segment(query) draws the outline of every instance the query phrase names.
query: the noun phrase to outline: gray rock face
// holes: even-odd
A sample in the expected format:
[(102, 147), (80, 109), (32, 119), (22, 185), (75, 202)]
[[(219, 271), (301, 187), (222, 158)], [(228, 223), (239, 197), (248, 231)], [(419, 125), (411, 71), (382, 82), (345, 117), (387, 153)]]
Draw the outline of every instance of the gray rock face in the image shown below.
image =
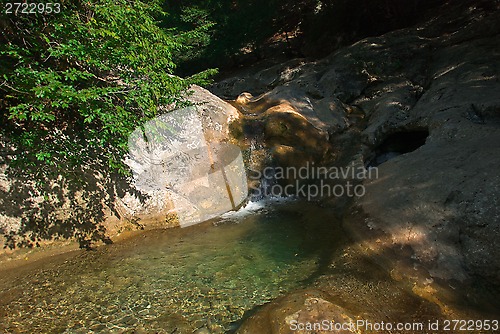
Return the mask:
[[(369, 113), (368, 127), (363, 131), (368, 144), (377, 144), (384, 135), (397, 129), (426, 128), (431, 132), (425, 145), (413, 152), (402, 155), (379, 166), (380, 180), (373, 180), (366, 183), (367, 195), (357, 202), (365, 213), (374, 220), (376, 227), (386, 232), (394, 245), (410, 245), (414, 252), (413, 257), (428, 269), (432, 277), (462, 280), (478, 275), (494, 283), (499, 283), (500, 264), (498, 257), (500, 250), (495, 241), (500, 235), (500, 185), (500, 147), (496, 144), (500, 138), (500, 124), (497, 118), (500, 113), (500, 86), (498, 79), (499, 54), (492, 51), (492, 47), (500, 42), (499, 36), (492, 33), (498, 27), (498, 12), (490, 16), (479, 13), (471, 14), (470, 21), (457, 20), (463, 25), (451, 34), (420, 41), (421, 48), (429, 51), (414, 55), (416, 64), (425, 64), (421, 71), (427, 75), (423, 82), (416, 79), (412, 62), (406, 65), (410, 70), (396, 89), (386, 86), (389, 91), (377, 98), (364, 101), (359, 105)], [(421, 30), (424, 34), (433, 28), (428, 27)], [(386, 42), (391, 42), (391, 36), (386, 36)], [(418, 27), (414, 32), (419, 35)]]
[(487, 11), (478, 7), (459, 4), (439, 12), (446, 14), (414, 27), (363, 40), (314, 63), (299, 59), (252, 74), (248, 78), (228, 79), (213, 86), (212, 91), (227, 98), (235, 98), (243, 92), (260, 95), (252, 99), (270, 104), (287, 103), (317, 129), (318, 133), (327, 132), (331, 143), (338, 151), (333, 164), (346, 165), (360, 159), (366, 164), (377, 158), (377, 150), (388, 136), (398, 132), (429, 131), (424, 145), (410, 152), (384, 152), (379, 158), (379, 179), (365, 181), (366, 195), (355, 201), (356, 212), (348, 215), (344, 224), (374, 251), (410, 249), (411, 267), (424, 267), (430, 278), (464, 282), (479, 278), (500, 287), (500, 247), (496, 244), (500, 234), (500, 88), (499, 78), (500, 11)]

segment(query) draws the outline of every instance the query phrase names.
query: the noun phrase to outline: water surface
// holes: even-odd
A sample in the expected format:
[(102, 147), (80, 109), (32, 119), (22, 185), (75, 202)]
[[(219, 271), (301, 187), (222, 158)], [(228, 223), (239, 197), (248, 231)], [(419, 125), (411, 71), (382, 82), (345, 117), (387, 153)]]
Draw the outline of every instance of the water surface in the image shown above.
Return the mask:
[(272, 207), (253, 205), (235, 214), (229, 214), (220, 219), (183, 229), (149, 231), (121, 242), (99, 248), (95, 251), (83, 251), (42, 261), (36, 264), (2, 273), (0, 280), (0, 331), (5, 332), (54, 333), (123, 332), (190, 333), (199, 328), (206, 328), (215, 333), (230, 331), (246, 312), (292, 290), (302, 287), (321, 266), (323, 256), (339, 236), (333, 215), (317, 215), (318, 208), (313, 203), (285, 203), (273, 203)]

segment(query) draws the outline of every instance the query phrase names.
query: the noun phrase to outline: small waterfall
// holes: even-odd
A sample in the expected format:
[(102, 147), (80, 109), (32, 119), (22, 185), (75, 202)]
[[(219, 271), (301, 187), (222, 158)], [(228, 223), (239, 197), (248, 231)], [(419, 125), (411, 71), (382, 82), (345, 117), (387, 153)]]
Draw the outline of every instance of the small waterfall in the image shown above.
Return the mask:
[(281, 197), (280, 192), (276, 191), (277, 180), (275, 176), (276, 174), (275, 167), (270, 166), (266, 166), (259, 180), (258, 188), (254, 189), (251, 189), (250, 195), (252, 201), (258, 201), (263, 199), (277, 197)]
[(262, 140), (258, 140), (257, 138), (251, 138), (246, 161), (247, 169), (247, 173), (249, 184), (249, 202), (256, 202), (273, 198), (281, 198), (281, 192), (278, 186), (278, 181), (276, 177), (276, 166), (268, 149), (262, 144)]
[[(249, 195), (246, 201), (255, 202), (272, 198), (282, 198), (284, 195), (282, 189), (279, 184), (282, 180), (276, 177), (276, 170), (278, 166), (273, 153), (273, 148), (269, 146), (269, 141), (265, 134), (265, 120), (247, 117), (250, 111), (255, 114), (259, 114), (258, 110), (254, 109), (250, 110), (245, 109), (245, 113), (242, 112), (241, 129), (242, 132), (239, 138), (241, 145), (245, 147), (243, 151), (243, 157), (246, 169), (247, 175)], [(228, 101), (240, 109), (242, 104), (234, 101)], [(250, 107), (250, 105), (245, 105), (245, 107)]]

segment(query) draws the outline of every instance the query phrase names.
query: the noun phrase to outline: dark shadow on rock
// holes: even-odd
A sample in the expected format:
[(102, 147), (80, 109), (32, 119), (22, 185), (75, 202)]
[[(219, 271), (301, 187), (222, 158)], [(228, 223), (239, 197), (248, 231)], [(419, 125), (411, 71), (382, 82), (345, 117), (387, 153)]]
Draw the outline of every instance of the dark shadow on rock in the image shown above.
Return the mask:
[(375, 167), (391, 159), (400, 155), (414, 151), (425, 144), (426, 140), (429, 135), (429, 131), (426, 129), (418, 129), (414, 130), (393, 132), (385, 138), (379, 146), (375, 149), (374, 156), (367, 164), (368, 167)]
[(89, 149), (87, 159), (81, 164), (76, 163), (63, 168), (40, 162), (33, 156), (23, 160), (17, 160), (13, 157), (26, 153), (10, 149), (7, 140), (2, 139), (0, 165), (8, 166), (5, 172), (7, 187), (0, 187), (0, 215), (20, 220), (19, 227), (4, 226), (0, 233), (5, 237), (4, 248), (13, 249), (19, 247), (39, 247), (41, 242), (50, 240), (69, 239), (78, 241), (81, 248), (90, 249), (96, 242), (113, 243), (106, 233), (106, 229), (103, 223), (110, 214), (122, 218), (116, 206), (117, 200), (129, 192), (144, 201), (145, 196), (129, 185), (131, 180), (108, 167), (101, 148)]

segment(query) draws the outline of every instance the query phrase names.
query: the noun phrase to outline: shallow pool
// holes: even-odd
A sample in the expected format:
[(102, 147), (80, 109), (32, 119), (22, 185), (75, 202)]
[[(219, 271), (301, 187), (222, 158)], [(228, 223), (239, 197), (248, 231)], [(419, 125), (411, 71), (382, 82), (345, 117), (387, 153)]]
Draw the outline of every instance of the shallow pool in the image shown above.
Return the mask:
[(338, 224), (332, 214), (317, 214), (318, 208), (313, 203), (274, 202), (271, 206), (253, 204), (235, 214), (228, 214), (219, 219), (183, 229), (149, 231), (121, 242), (99, 248), (95, 251), (81, 251), (42, 261), (36, 264), (4, 273), (0, 279), (0, 330), (4, 332), (57, 333), (120, 332), (190, 333), (202, 327), (216, 333), (230, 331), (246, 312), (292, 290), (299, 288), (319, 272), (323, 257), (340, 237)]

